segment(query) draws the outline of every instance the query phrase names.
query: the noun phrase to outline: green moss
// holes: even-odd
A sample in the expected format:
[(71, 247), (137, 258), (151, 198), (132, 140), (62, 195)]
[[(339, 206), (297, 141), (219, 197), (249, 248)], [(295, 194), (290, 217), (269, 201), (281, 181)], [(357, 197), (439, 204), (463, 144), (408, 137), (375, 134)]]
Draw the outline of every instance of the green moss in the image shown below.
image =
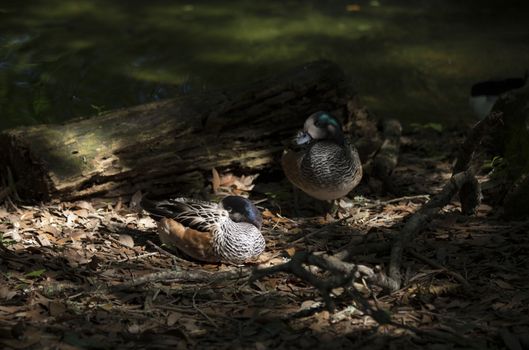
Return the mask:
[(253, 1), (237, 0), (229, 3), (207, 0), (198, 2), (168, 1), (83, 0), (72, 2), (51, 0), (5, 4), (0, 15), (0, 128), (44, 122), (59, 122), (75, 117), (95, 114), (92, 105), (105, 106), (105, 110), (139, 104), (184, 93), (244, 83), (307, 61), (323, 58), (337, 61), (351, 76), (357, 89), (373, 111), (382, 116), (418, 123), (456, 123), (473, 120), (467, 105), (467, 93), (472, 82), (490, 77), (522, 74), (529, 57), (529, 31), (523, 9), (502, 5), (500, 12), (493, 1), (461, 2), (450, 0), (437, 4), (418, 2), (380, 2), (377, 7), (361, 2), (358, 12), (347, 12), (350, 1)]

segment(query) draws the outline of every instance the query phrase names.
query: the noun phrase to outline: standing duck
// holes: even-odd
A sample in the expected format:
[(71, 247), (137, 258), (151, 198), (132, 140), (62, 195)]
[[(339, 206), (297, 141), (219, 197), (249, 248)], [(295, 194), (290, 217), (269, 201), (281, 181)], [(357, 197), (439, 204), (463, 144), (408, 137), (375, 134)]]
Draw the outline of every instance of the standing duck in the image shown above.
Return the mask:
[(295, 139), (296, 150), (290, 149), (283, 154), (282, 161), (282, 166), (285, 173), (290, 182), (312, 197), (321, 200), (334, 200), (344, 196), (357, 186), (362, 177), (362, 167), (358, 153), (355, 147), (346, 140), (343, 134), (341, 123), (327, 112), (320, 111), (309, 116), (304, 123), (304, 129), (298, 133)]
[(162, 242), (183, 252), (194, 259), (209, 262), (224, 262), (238, 265), (255, 259), (265, 250), (265, 240), (260, 231), (262, 223), (262, 216), (253, 203), (248, 199), (238, 196), (228, 196), (217, 203), (181, 198), (159, 201), (153, 201), (144, 197), (141, 202), (141, 206), (155, 218), (161, 218), (158, 224), (159, 235)]

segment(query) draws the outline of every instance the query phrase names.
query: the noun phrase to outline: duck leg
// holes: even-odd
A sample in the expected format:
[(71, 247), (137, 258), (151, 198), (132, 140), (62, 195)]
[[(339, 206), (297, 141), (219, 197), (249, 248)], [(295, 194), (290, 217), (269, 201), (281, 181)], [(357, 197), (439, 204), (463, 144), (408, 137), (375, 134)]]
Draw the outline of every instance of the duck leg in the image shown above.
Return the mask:
[(332, 218), (336, 218), (340, 207), (338, 203), (338, 200), (331, 200), (329, 201), (328, 202), (328, 213), (330, 214)]
[(213, 249), (211, 233), (198, 231), (185, 226), (172, 219), (162, 218), (158, 224), (158, 231), (161, 242), (174, 249), (178, 249), (194, 259), (207, 262), (217, 262), (219, 261)]
[(294, 213), (295, 217), (299, 218), (301, 216), (300, 212), (299, 199), (300, 191), (296, 186), (292, 186), (293, 190), (293, 195), (294, 209)]

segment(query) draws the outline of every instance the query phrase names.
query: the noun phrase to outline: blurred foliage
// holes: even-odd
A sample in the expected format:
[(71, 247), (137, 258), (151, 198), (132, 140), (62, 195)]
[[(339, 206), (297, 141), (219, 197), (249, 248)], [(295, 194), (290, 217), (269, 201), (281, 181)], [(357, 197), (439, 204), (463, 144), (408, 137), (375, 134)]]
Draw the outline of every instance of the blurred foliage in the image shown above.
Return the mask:
[(208, 0), (194, 2), (159, 0), (148, 1), (50, 0), (0, 3), (0, 128), (39, 123), (57, 122), (84, 115), (99, 114), (105, 110), (144, 103), (191, 92), (243, 83), (306, 61), (323, 58), (334, 60), (347, 71), (367, 105), (380, 115), (412, 122), (455, 123), (472, 118), (467, 107), (466, 95), (472, 82), (493, 76), (516, 75), (525, 70), (529, 55), (529, 28), (523, 11), (509, 3), (488, 1), (357, 1), (275, 1), (257, 2), (241, 0), (225, 3)]

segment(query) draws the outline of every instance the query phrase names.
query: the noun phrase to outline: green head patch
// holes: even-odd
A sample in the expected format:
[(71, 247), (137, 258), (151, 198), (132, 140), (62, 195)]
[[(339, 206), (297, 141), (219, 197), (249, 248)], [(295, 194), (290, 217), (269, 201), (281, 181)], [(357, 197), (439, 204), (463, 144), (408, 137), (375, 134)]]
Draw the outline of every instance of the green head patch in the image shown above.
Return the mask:
[(317, 117), (315, 124), (320, 127), (324, 126), (329, 124), (334, 126), (339, 129), (341, 129), (341, 125), (340, 124), (335, 118), (324, 112), (321, 112)]

